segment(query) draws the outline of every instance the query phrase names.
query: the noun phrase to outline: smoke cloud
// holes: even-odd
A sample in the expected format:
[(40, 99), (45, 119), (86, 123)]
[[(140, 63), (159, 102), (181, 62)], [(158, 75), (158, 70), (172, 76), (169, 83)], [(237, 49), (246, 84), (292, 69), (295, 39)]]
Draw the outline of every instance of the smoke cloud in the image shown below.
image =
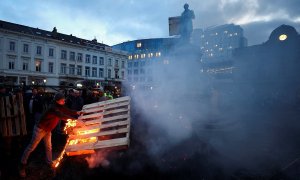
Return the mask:
[[(246, 79), (246, 82), (238, 81), (234, 83), (228, 83), (210, 76), (202, 71), (201, 56), (192, 46), (178, 46), (161, 62), (154, 62), (152, 66), (154, 79), (158, 81), (156, 85), (149, 89), (131, 89), (133, 102), (133, 125), (142, 125), (134, 128), (144, 130), (132, 136), (140, 136), (136, 139), (146, 146), (148, 154), (153, 162), (161, 171), (176, 174), (179, 170), (186, 174), (185, 168), (200, 168), (192, 172), (197, 178), (201, 177), (212, 178), (217, 174), (222, 177), (276, 177), (288, 172), (283, 169), (300, 155), (296, 152), (300, 144), (296, 137), (300, 134), (296, 129), (300, 124), (297, 120), (297, 112), (289, 108), (293, 107), (295, 102), (289, 93), (294, 92), (296, 87), (292, 87), (285, 81), (279, 81), (274, 88), (266, 79), (278, 74), (280, 61), (275, 60), (280, 55), (276, 54), (270, 57), (274, 62), (255, 64), (251, 67), (237, 63), (233, 65), (240, 71), (234, 71), (235, 80), (244, 78), (244, 71), (250, 72), (250, 76), (261, 78), (263, 83), (257, 83), (257, 79)], [(235, 63), (249, 60), (235, 59)], [(289, 57), (291, 63), (297, 57)], [(259, 58), (265, 58), (257, 51)], [(259, 76), (262, 72), (267, 76)], [(143, 125), (136, 121), (144, 121)], [(272, 51), (265, 49), (265, 53)]]

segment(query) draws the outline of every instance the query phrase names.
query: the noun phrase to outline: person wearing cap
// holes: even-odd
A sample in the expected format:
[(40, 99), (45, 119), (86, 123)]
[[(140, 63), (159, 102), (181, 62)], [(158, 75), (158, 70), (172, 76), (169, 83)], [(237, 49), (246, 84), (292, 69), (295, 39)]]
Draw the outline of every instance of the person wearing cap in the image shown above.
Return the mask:
[[(24, 151), (21, 160), (19, 168), (19, 175), (22, 177), (26, 177), (26, 170), (25, 172), (27, 161), (30, 155), (35, 149), (41, 140), (43, 139), (45, 147), (47, 164), (52, 168), (53, 167), (52, 156), (51, 132), (57, 125), (59, 121), (60, 120), (75, 119), (79, 115), (82, 113), (79, 111), (74, 111), (69, 109), (64, 106), (65, 104), (65, 98), (63, 94), (61, 93), (57, 93), (54, 97), (54, 101), (49, 107), (42, 115), (38, 122), (35, 124), (31, 141)], [(78, 123), (82, 125), (82, 121), (78, 121)]]

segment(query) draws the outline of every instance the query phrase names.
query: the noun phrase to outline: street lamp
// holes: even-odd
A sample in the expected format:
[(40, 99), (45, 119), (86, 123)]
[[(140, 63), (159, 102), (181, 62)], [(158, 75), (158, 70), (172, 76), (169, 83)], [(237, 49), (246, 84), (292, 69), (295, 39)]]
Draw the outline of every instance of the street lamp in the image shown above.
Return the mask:
[(33, 86), (35, 83), (35, 81), (32, 81)]
[(48, 80), (44, 79), (43, 78), (44, 85), (43, 83), (44, 87), (44, 92), (46, 92), (46, 81)]

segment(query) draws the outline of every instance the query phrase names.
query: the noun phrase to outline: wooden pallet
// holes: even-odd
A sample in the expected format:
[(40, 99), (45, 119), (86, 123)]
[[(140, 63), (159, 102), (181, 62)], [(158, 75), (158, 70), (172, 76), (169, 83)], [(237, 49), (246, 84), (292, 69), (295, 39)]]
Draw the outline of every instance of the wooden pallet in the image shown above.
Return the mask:
[(25, 135), (27, 134), (26, 125), (25, 114), (23, 104), (23, 98), (21, 93), (16, 94), (16, 95), (0, 97), (0, 135), (6, 137)]
[(83, 109), (84, 114), (79, 118), (84, 122), (85, 126), (81, 127), (77, 127), (73, 128), (71, 133), (69, 133), (69, 138), (66, 147), (65, 151), (68, 156), (72, 156), (77, 155), (94, 153), (95, 150), (112, 148), (127, 148), (129, 145), (130, 121), (130, 97), (126, 96), (127, 97), (123, 97), (111, 100), (90, 104), (84, 106)]

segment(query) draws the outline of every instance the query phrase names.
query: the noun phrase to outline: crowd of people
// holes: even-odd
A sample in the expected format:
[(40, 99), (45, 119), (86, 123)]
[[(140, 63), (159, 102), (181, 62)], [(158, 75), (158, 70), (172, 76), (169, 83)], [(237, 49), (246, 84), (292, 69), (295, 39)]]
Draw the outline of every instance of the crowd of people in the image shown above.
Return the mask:
[[(9, 159), (12, 156), (16, 156), (12, 152), (12, 145), (17, 143), (23, 151), (21, 154), (17, 155), (20, 160), (18, 167), (19, 177), (26, 177), (26, 166), (28, 158), (38, 145), (41, 140), (44, 141), (46, 161), (50, 168), (53, 166), (52, 157), (51, 133), (53, 130), (57, 133), (64, 133), (63, 131), (64, 125), (67, 119), (78, 118), (84, 105), (112, 99), (113, 97), (109, 92), (105, 92), (98, 89), (97, 90), (87, 89), (73, 89), (75, 88), (66, 89), (53, 93), (44, 92), (44, 88), (33, 87), (24, 91), (20, 89), (12, 91), (0, 84), (0, 97), (11, 96), (16, 93), (23, 93), (23, 105), (26, 118), (27, 140), (26, 146), (22, 146), (20, 140), (23, 137), (18, 137), (16, 142), (12, 137), (3, 137), (0, 131), (0, 149), (5, 159)], [(2, 175), (2, 173), (5, 168), (5, 161), (2, 161), (0, 169), (0, 180)]]

